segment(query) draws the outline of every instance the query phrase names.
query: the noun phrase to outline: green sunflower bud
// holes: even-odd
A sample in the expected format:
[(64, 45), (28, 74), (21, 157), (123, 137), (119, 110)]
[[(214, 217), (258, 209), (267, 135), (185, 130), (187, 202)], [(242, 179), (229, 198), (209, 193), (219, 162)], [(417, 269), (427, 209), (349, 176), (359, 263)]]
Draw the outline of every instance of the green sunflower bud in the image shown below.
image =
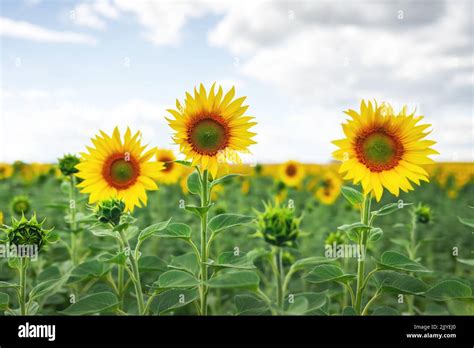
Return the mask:
[(427, 224), (431, 221), (432, 221), (432, 212), (431, 207), (425, 204), (419, 203), (414, 209), (414, 213), (416, 217), (418, 223)]
[(12, 217), (12, 226), (7, 226), (2, 229), (7, 235), (8, 242), (13, 245), (19, 246), (20, 245), (36, 245), (38, 248), (38, 252), (50, 239), (52, 229), (44, 229), (43, 225), (46, 219), (40, 222), (37, 221), (36, 214), (34, 214), (29, 221), (24, 215), (18, 220)]
[(58, 160), (59, 162), (59, 168), (61, 172), (64, 176), (69, 176), (74, 174), (78, 172), (78, 169), (75, 168), (76, 165), (80, 163), (80, 159), (75, 155), (69, 154), (67, 154)]
[(15, 196), (12, 200), (10, 204), (11, 205), (11, 209), (14, 215), (18, 215), (27, 214), (30, 212), (31, 208), (31, 203), (29, 198), (25, 195), (18, 195), (20, 196)]
[(299, 233), (299, 225), (302, 217), (297, 218), (293, 209), (282, 207), (277, 203), (273, 206), (270, 204), (265, 204), (265, 210), (262, 212), (257, 212), (257, 235), (262, 236), (267, 243), (280, 247), (287, 246), (294, 246)]
[(125, 210), (125, 203), (121, 200), (113, 198), (111, 199), (102, 201), (98, 203), (94, 211), (95, 215), (100, 222), (105, 223), (109, 223), (115, 226), (119, 225), (121, 217)]

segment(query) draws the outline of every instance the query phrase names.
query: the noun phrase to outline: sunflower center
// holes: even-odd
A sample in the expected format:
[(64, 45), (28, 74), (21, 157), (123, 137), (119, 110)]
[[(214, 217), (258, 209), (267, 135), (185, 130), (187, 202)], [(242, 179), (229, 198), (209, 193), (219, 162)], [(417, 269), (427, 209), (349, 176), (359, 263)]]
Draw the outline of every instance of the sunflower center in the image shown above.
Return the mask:
[(133, 185), (136, 181), (139, 174), (139, 168), (138, 164), (132, 157), (119, 154), (110, 157), (105, 163), (103, 169), (103, 175), (106, 181), (113, 187), (120, 189), (125, 189)]
[(212, 118), (205, 118), (196, 122), (190, 129), (189, 134), (189, 138), (195, 150), (204, 155), (215, 155), (218, 151), (223, 149), (226, 147), (228, 139), (226, 128), (223, 124)]
[(297, 167), (295, 165), (291, 164), (288, 164), (285, 170), (286, 175), (290, 177), (294, 177), (297, 173)]
[(164, 169), (160, 172), (169, 172), (173, 169), (174, 165), (174, 160), (168, 157), (162, 156), (164, 157), (160, 157), (159, 160), (161, 163), (162, 161), (164, 165)]
[(356, 151), (358, 159), (368, 167), (372, 172), (379, 172), (393, 168), (397, 165), (403, 154), (403, 147), (400, 141), (396, 137), (382, 129), (378, 129), (360, 137), (356, 140)]

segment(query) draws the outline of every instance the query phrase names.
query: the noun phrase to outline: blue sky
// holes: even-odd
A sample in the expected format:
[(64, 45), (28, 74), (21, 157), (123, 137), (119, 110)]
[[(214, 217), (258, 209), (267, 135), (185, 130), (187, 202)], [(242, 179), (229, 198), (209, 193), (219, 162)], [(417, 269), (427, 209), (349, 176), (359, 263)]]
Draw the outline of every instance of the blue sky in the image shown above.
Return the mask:
[(227, 88), (234, 84), (238, 95), (246, 95), (250, 114), (258, 119), (257, 141), (248, 162), (276, 162), (292, 159), (308, 162), (328, 162), (334, 148), (329, 141), (341, 137), (340, 123), (345, 119), (343, 110), (358, 107), (361, 97), (392, 102), (396, 107), (406, 103), (420, 111), (433, 126), (432, 138), (439, 142), (437, 160), (472, 161), (474, 148), (473, 119), (473, 52), (472, 3), (468, 1), (450, 2), (444, 1), (424, 2), (416, 1), (379, 2), (363, 0), (350, 3), (339, 1), (257, 1), (245, 6), (236, 1), (154, 1), (150, 0), (54, 1), (40, 0), (18, 1), (2, 0), (0, 19), (1, 65), (1, 120), (0, 161), (53, 161), (64, 153), (81, 151), (98, 129), (109, 131), (117, 124), (122, 130), (127, 126), (143, 131), (144, 140), (152, 145), (171, 148), (170, 131), (164, 119), (166, 108), (172, 107), (176, 98), (182, 99), (185, 93), (201, 82), (208, 86), (215, 81)]

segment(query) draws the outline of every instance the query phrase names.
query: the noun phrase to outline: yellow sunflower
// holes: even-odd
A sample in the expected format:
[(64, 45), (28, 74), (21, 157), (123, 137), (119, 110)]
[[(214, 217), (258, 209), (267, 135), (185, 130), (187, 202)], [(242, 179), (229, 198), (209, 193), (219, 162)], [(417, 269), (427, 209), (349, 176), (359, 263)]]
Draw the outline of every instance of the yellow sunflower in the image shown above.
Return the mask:
[(3, 180), (8, 178), (12, 176), (14, 171), (13, 166), (9, 164), (5, 163), (0, 163), (0, 180)]
[(396, 116), (390, 104), (374, 105), (370, 102), (361, 101), (360, 114), (353, 110), (344, 112), (352, 118), (342, 125), (346, 138), (332, 142), (340, 148), (333, 153), (335, 159), (343, 161), (339, 171), (346, 174), (344, 179), (352, 179), (355, 184), (361, 182), (365, 194), (374, 193), (377, 201), (381, 199), (384, 187), (397, 197), (400, 189), (406, 192), (413, 189), (410, 181), (418, 185), (423, 181), (428, 182), (428, 173), (419, 165), (434, 163), (434, 161), (427, 156), (439, 153), (429, 147), (437, 142), (424, 139), (430, 132), (423, 132), (432, 125), (417, 123), (424, 117), (407, 114), (406, 105)]
[(323, 176), (321, 183), (319, 187), (315, 192), (315, 196), (322, 204), (330, 205), (334, 203), (338, 197), (340, 193), (340, 189), (342, 185), (342, 181), (340, 177), (336, 174), (332, 172), (326, 172)]
[(179, 180), (182, 173), (182, 167), (184, 166), (178, 164), (174, 162), (176, 158), (172, 150), (159, 149), (156, 153), (156, 158), (158, 162), (163, 163), (164, 169), (158, 173), (158, 177), (157, 181), (161, 183), (169, 185), (174, 184)]
[(257, 123), (250, 121), (255, 118), (244, 115), (249, 107), (242, 105), (246, 97), (234, 99), (235, 91), (234, 87), (224, 95), (222, 87), (218, 88), (217, 95), (213, 84), (208, 94), (201, 83), (199, 90), (194, 89), (194, 97), (187, 93), (183, 107), (177, 99), (176, 104), (177, 110), (167, 110), (174, 118), (166, 118), (171, 128), (176, 131), (174, 135), (174, 140), (180, 147), (180, 151), (185, 154), (187, 160), (192, 160), (192, 165), (198, 165), (204, 170), (208, 169), (214, 178), (217, 174), (218, 164), (230, 162), (240, 163), (241, 160), (238, 153), (249, 153), (248, 146), (257, 143), (251, 139), (256, 135), (248, 130)]
[(301, 163), (291, 160), (279, 166), (279, 176), (282, 182), (287, 186), (291, 187), (295, 187), (299, 185), (304, 178), (306, 172), (305, 168)]
[(81, 192), (90, 194), (89, 199), (90, 204), (107, 199), (116, 198), (123, 200), (126, 206), (126, 210), (133, 211), (135, 206), (140, 207), (147, 204), (147, 197), (146, 190), (154, 190), (158, 189), (155, 181), (163, 167), (163, 163), (149, 161), (155, 154), (156, 148), (144, 152), (147, 146), (141, 146), (141, 133), (137, 132), (133, 135), (128, 127), (123, 140), (116, 126), (111, 137), (102, 131), (95, 138), (91, 139), (94, 147), (87, 147), (89, 153), (81, 153), (81, 162), (75, 167), (80, 171), (74, 175), (84, 180), (76, 186), (83, 188)]

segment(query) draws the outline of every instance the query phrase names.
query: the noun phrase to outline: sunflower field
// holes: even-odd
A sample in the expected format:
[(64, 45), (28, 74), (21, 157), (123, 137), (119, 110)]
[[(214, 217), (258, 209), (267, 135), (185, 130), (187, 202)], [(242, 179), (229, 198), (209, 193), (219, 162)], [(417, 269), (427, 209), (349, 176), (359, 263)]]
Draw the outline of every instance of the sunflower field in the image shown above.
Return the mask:
[(429, 156), (437, 154), (435, 140), (429, 136), (429, 120), (405, 108), (396, 111), (389, 104), (364, 101), (346, 112), (348, 119), (341, 126), (341, 138), (326, 146), (333, 148), (333, 161), (325, 164), (305, 164), (292, 160), (277, 164), (245, 164), (240, 155), (251, 152), (255, 134), (251, 129), (259, 119), (248, 115), (249, 107), (233, 88), (226, 91), (220, 87), (199, 85), (168, 111), (166, 118), (179, 152), (153, 147), (153, 139), (143, 139), (140, 131), (119, 124), (110, 134), (99, 129), (81, 153), (58, 153), (57, 163), (0, 163), (0, 221), (2, 225), (0, 252), (0, 307), (2, 315), (199, 315), (474, 315), (472, 288), (474, 279), (473, 234), (474, 163), (435, 163)]

